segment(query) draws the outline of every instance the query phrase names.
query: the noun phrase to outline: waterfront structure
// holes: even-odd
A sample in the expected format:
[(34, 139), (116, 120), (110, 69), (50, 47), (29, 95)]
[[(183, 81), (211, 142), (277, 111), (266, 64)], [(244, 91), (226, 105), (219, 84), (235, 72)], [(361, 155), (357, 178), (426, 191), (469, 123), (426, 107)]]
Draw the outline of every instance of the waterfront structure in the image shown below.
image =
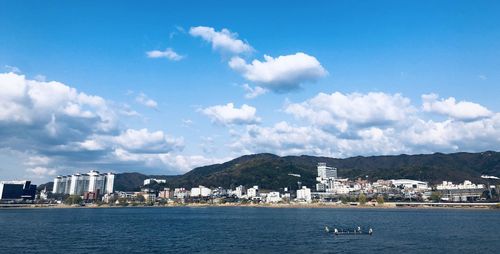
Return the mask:
[(296, 199), (299, 201), (302, 201), (311, 202), (312, 198), (311, 193), (311, 189), (307, 188), (306, 186), (302, 186), (302, 188), (298, 190), (297, 191)]
[(143, 183), (143, 185), (146, 185), (154, 183), (160, 184), (161, 183), (166, 183), (166, 179), (160, 179), (152, 178), (148, 178), (150, 179), (145, 179)]
[(0, 181), (0, 200), (5, 201), (28, 200), (34, 200), (36, 193), (36, 185), (32, 185), (30, 181)]
[(89, 192), (97, 194), (108, 194), (113, 193), (114, 185), (114, 181), (115, 175), (112, 173), (101, 173), (93, 170), (88, 173), (83, 174), (77, 173), (72, 175), (62, 176), (57, 176), (54, 180), (53, 194), (61, 194), (78, 195), (82, 196), (85, 192)]

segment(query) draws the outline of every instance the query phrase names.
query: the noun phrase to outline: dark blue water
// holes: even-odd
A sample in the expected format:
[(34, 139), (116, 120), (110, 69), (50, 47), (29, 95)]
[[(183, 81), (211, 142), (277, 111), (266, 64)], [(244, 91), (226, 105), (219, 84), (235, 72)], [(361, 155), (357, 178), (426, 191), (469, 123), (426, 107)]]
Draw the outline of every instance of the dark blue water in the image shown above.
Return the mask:
[[(491, 210), (399, 209), (331, 209), (239, 208), (235, 207), (221, 208), (122, 208), (100, 209), (10, 209), (0, 210), (0, 253), (208, 253), (470, 253), (500, 253), (500, 212)], [(374, 236), (334, 236), (323, 231), (325, 225), (335, 225), (341, 227), (352, 227), (358, 225), (369, 226), (374, 228)]]

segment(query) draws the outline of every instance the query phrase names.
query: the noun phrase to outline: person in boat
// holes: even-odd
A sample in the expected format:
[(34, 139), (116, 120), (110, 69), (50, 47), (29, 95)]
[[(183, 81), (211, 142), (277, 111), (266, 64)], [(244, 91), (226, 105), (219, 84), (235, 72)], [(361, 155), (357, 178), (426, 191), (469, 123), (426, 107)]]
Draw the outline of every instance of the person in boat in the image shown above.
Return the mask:
[(328, 226), (325, 226), (325, 232), (327, 232), (328, 234), (329, 230)]
[(336, 227), (334, 230), (335, 235), (338, 235), (338, 231)]
[(369, 233), (368, 231), (369, 235), (371, 235), (373, 234), (373, 232), (372, 228), (369, 228)]

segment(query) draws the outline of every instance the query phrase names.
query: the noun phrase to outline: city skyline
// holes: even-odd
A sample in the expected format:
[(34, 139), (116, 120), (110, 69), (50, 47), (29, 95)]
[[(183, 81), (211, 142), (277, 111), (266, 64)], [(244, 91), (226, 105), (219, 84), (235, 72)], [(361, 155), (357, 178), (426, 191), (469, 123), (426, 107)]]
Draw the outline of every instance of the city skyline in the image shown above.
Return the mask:
[(384, 155), (446, 152), (500, 150), (500, 103), (496, 97), (500, 92), (500, 57), (499, 4), (493, 1), (474, 3), (459, 1), (428, 2), (428, 6), (411, 2), (383, 1), (359, 5), (336, 1), (320, 1), (314, 6), (283, 2), (266, 3), (260, 0), (248, 6), (222, 1), (214, 3), (185, 2), (181, 3), (157, 2), (141, 6), (126, 1), (119, 5), (99, 2), (44, 3), (29, 1), (21, 3), (5, 2), (0, 10), (0, 157), (0, 173), (3, 179), (28, 178), (40, 183), (61, 175), (93, 169), (105, 172), (137, 171), (148, 174), (182, 174), (197, 166), (223, 162), (245, 154), (267, 152), (283, 155), (313, 155), (343, 158), (360, 155)]

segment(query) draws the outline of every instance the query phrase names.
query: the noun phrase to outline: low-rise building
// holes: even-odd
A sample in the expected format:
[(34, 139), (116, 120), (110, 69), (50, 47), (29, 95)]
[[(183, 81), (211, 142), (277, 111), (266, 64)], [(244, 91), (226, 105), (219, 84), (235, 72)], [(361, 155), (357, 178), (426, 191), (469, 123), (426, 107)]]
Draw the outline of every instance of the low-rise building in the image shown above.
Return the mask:
[(301, 189), (297, 190), (297, 198), (296, 196), (297, 201), (301, 201), (310, 202), (312, 201), (311, 190), (305, 186), (304, 185)]
[(0, 181), (0, 200), (4, 201), (27, 200), (34, 200), (36, 193), (36, 185), (32, 185), (30, 181)]
[(191, 188), (191, 192), (190, 196), (193, 197), (209, 197), (211, 194), (211, 189), (205, 187), (206, 186), (201, 186), (197, 187)]
[(161, 179), (151, 178), (147, 178), (149, 179), (145, 179), (143, 183), (143, 185), (146, 185), (154, 183), (160, 184), (161, 183), (166, 183), (166, 179)]
[(281, 193), (273, 191), (275, 192), (271, 192), (267, 193), (266, 198), (266, 203), (276, 203), (282, 201), (282, 197), (281, 199), (280, 194)]
[(253, 187), (248, 189), (247, 192), (247, 198), (250, 199), (254, 198), (259, 196), (259, 187), (257, 186), (253, 186)]

